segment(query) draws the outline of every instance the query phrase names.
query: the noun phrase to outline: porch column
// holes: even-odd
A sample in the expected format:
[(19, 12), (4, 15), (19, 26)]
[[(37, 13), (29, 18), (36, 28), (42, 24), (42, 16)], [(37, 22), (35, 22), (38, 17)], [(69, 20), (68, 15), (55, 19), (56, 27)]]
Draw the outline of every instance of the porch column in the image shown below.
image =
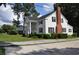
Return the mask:
[(30, 21), (30, 25), (29, 28), (30, 26), (29, 30), (29, 34), (31, 34), (31, 23)]

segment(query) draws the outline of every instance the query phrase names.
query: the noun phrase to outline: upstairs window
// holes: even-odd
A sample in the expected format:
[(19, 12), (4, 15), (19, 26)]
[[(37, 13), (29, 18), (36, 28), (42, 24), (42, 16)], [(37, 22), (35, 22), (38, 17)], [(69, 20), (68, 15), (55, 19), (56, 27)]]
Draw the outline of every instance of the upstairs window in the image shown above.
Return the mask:
[(62, 28), (62, 32), (66, 32), (66, 28)]
[(39, 24), (43, 24), (43, 21), (39, 21)]
[(56, 17), (52, 17), (52, 22), (56, 22)]

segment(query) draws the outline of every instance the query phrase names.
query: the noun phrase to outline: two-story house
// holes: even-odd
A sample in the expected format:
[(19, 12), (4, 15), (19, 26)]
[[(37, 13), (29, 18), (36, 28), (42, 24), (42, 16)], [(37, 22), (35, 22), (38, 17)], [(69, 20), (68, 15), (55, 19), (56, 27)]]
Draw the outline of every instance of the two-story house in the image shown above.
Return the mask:
[(26, 32), (27, 34), (36, 33), (41, 34), (41, 33), (45, 34), (52, 33), (64, 33), (70, 35), (74, 34), (73, 33), (73, 27), (72, 26), (68, 24), (68, 20), (63, 16), (60, 10), (60, 7), (58, 7), (56, 11), (50, 12), (50, 13), (43, 16), (39, 18), (33, 17), (26, 17)]

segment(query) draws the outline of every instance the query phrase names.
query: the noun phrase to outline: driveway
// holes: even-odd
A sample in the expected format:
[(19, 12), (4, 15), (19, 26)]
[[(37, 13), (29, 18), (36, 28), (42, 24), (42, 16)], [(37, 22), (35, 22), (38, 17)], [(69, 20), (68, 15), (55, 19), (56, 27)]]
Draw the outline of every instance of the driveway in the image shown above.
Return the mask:
[(6, 54), (11, 55), (11, 54), (18, 55), (79, 55), (79, 40), (75, 41), (73, 41), (65, 42), (55, 43), (43, 44), (35, 45), (21, 46), (17, 46), (11, 47), (13, 46), (9, 47), (5, 47), (6, 51)]

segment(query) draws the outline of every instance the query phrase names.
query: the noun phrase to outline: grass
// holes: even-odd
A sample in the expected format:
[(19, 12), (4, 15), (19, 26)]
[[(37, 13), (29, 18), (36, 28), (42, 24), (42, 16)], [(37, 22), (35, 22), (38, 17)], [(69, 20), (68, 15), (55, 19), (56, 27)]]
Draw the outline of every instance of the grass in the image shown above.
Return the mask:
[(0, 48), (0, 55), (5, 55), (5, 49), (4, 48)]
[[(16, 35), (10, 35), (3, 33), (1, 34), (0, 35), (0, 41), (5, 42), (17, 42), (26, 41), (39, 40), (44, 40), (40, 38), (33, 38), (21, 37), (23, 36), (18, 34)], [(74, 38), (67, 38), (67, 40), (74, 40)], [(51, 38), (51, 40), (52, 40), (52, 39)]]
[(18, 34), (16, 35), (10, 35), (2, 33), (1, 35), (0, 33), (0, 41), (11, 42), (18, 42), (23, 41), (36, 40), (40, 40), (37, 38), (33, 38), (21, 37), (23, 36)]

